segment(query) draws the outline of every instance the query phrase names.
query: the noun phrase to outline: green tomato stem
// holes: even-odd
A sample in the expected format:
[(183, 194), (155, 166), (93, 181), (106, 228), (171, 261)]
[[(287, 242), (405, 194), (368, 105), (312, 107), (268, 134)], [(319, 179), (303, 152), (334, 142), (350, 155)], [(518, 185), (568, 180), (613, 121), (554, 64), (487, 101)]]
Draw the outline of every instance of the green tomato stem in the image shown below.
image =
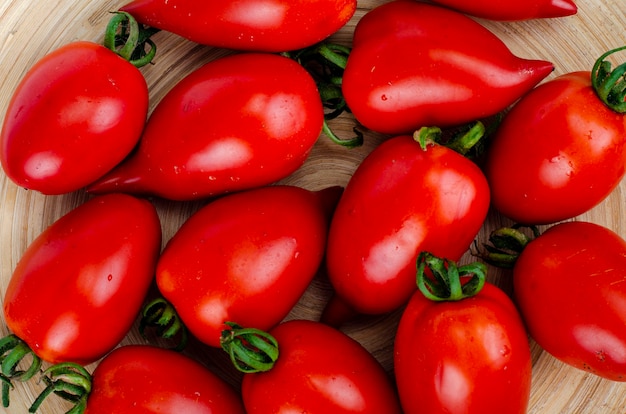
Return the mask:
[(593, 89), (604, 104), (616, 112), (622, 114), (626, 113), (626, 61), (613, 69), (611, 63), (605, 60), (609, 56), (620, 51), (626, 50), (626, 45), (612, 50), (605, 53), (596, 60), (591, 72), (591, 80)]
[(249, 328), (244, 328), (233, 322), (225, 322), (230, 329), (223, 330), (220, 341), (222, 349), (229, 354), (231, 361), (236, 369), (244, 373), (252, 373), (269, 371), (274, 365), (278, 358), (279, 354), (278, 343), (275, 338), (268, 333), (257, 329)]
[[(515, 226), (497, 229), (491, 232), (489, 239), (489, 243), (483, 243), (483, 249), (478, 248), (473, 252), (474, 256), (479, 257), (487, 263), (494, 266), (501, 268), (509, 269), (513, 268), (519, 256), (526, 246), (535, 238), (539, 236), (539, 229), (535, 226), (531, 226), (513, 225)], [(529, 235), (520, 230), (527, 227), (533, 233)], [(475, 243), (476, 248), (478, 243)]]
[(129, 13), (118, 11), (113, 13), (113, 16), (107, 26), (104, 37), (104, 46), (113, 51), (126, 60), (138, 68), (142, 67), (150, 63), (156, 55), (156, 44), (149, 38), (160, 30), (139, 24)]
[(479, 121), (474, 122), (464, 125), (453, 131), (449, 131), (450, 133), (446, 136), (441, 128), (434, 126), (423, 127), (414, 132), (413, 137), (420, 145), (424, 151), (430, 145), (436, 144), (443, 145), (456, 152), (468, 158), (474, 158), (478, 156), (482, 150), (483, 144), (487, 136), (487, 131), (483, 122)]
[(147, 327), (155, 328), (157, 336), (163, 339), (171, 339), (180, 336), (180, 340), (172, 349), (180, 352), (187, 346), (189, 335), (188, 330), (180, 318), (173, 305), (163, 298), (156, 298), (147, 304), (143, 310), (139, 326), (139, 331), (141, 335), (145, 337), (145, 331)]
[(53, 365), (47, 369), (42, 374), (42, 379), (46, 386), (31, 405), (29, 409), (29, 413), (35, 413), (43, 402), (50, 394), (54, 394), (75, 404), (66, 414), (81, 414), (85, 411), (88, 397), (91, 392), (92, 386), (92, 375), (83, 367), (75, 363), (67, 362)]
[[(478, 262), (473, 263), (459, 267), (454, 261), (437, 257), (427, 252), (423, 252), (418, 256), (417, 263), (417, 285), (422, 294), (428, 299), (434, 301), (457, 301), (474, 296), (481, 291), (485, 283), (487, 270), (486, 265)], [(426, 267), (430, 270), (432, 277), (426, 276)], [(462, 283), (461, 278), (470, 277), (468, 282)]]
[[(24, 382), (30, 380), (35, 374), (39, 372), (42, 362), (40, 358), (32, 351), (26, 343), (14, 334), (10, 334), (0, 340), (0, 380), (2, 383), (2, 403), (4, 407), (8, 407), (10, 403), (9, 393), (13, 386), (13, 379)], [(18, 370), (17, 366), (28, 357), (31, 357), (31, 362), (26, 370)]]

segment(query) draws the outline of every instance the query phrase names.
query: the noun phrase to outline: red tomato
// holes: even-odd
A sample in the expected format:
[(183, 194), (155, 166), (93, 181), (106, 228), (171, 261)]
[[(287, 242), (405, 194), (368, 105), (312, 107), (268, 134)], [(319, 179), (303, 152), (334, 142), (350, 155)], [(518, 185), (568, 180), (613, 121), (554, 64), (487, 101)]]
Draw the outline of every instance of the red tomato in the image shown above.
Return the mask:
[(386, 373), (376, 359), (356, 341), (340, 331), (318, 322), (299, 320), (291, 320), (275, 327), (270, 333), (278, 341), (280, 353), (274, 367), (266, 372), (247, 374), (243, 377), (242, 394), (247, 414), (267, 414), (292, 412), (314, 414), (340, 413), (382, 414), (397, 414), (401, 412), (395, 391)]
[(304, 68), (289, 58), (270, 54), (251, 53), (233, 55), (210, 62), (186, 77), (158, 104), (148, 122), (137, 152), (129, 159), (90, 187), (89, 191), (96, 193), (115, 191), (146, 193), (177, 200), (198, 199), (238, 190), (248, 189), (272, 183), (289, 175), (302, 165), (321, 132), (324, 114), (319, 94), (311, 76)]
[(577, 14), (577, 5), (571, 0), (525, 0), (511, 1), (489, 0), (476, 0), (472, 1), (460, 0), (433, 0), (438, 4), (449, 7), (458, 11), (478, 17), (495, 20), (504, 21), (562, 17)]
[(513, 280), (515, 298), (530, 335), (546, 351), (563, 362), (605, 378), (616, 381), (626, 381), (626, 335), (624, 328), (626, 317), (623, 305), (626, 300), (626, 241), (612, 231), (596, 224), (584, 222), (566, 222), (551, 227), (525, 247), (515, 263)]
[(63, 194), (82, 188), (105, 174), (129, 154), (138, 141), (144, 126), (148, 110), (148, 91), (145, 79), (136, 67), (105, 47), (91, 42), (78, 41), (59, 48), (41, 59), (29, 70), (16, 89), (8, 108), (0, 136), (0, 160), (7, 176), (19, 186), (46, 194)]
[(428, 299), (419, 291), (413, 295), (400, 320), (395, 341), (394, 366), (396, 381), (404, 413), (455, 414), (525, 414), (528, 408), (531, 385), (531, 360), (528, 338), (521, 318), (513, 303), (506, 294), (494, 285), (485, 283), (481, 290), (473, 296), (451, 301), (435, 301)]
[(225, 382), (199, 363), (179, 353), (173, 351), (145, 345), (130, 345), (118, 348), (105, 357), (98, 365), (93, 374), (92, 390), (87, 399), (86, 414), (103, 414), (136, 412), (145, 413), (176, 413), (243, 414), (244, 411), (240, 396)]
[(314, 1), (255, 0), (220, 1), (216, 2), (172, 0), (135, 0), (121, 8), (144, 24), (178, 34), (197, 43), (240, 50), (248, 50), (272, 52), (283, 52), (311, 46), (336, 32), (348, 22), (355, 12), (357, 4), (357, 0), (320, 0)]
[(428, 250), (439, 256), (457, 260), (466, 252), (482, 225), (489, 207), (489, 187), (481, 171), (473, 162), (445, 146), (430, 143), (425, 149), (410, 136), (398, 136), (384, 142), (370, 153), (356, 170), (339, 202), (330, 227), (327, 250), (327, 268), (330, 280), (339, 298), (358, 312), (366, 314), (382, 314), (400, 307), (409, 299), (415, 289), (415, 260), (421, 251)]
[(354, 32), (353, 47), (348, 58), (343, 78), (342, 90), (348, 106), (358, 121), (369, 129), (390, 135), (411, 133), (421, 127), (434, 125), (444, 127), (462, 124), (493, 115), (505, 109), (550, 73), (554, 68), (550, 62), (524, 59), (514, 56), (501, 40), (475, 21), (455, 11), (413, 0), (396, 0), (377, 7), (366, 14), (358, 23)]
[(625, 175), (626, 158), (626, 108), (620, 113), (613, 110), (599, 98), (592, 85), (591, 72), (575, 72), (563, 75), (541, 85), (520, 100), (505, 117), (494, 138), (489, 151), (485, 171), (491, 187), (494, 207), (504, 215), (517, 222), (535, 225), (552, 223), (572, 218), (587, 211), (598, 204), (610, 194)]
[(323, 257), (330, 213), (325, 199), (331, 198), (333, 205), (338, 196), (335, 188), (316, 193), (293, 186), (271, 186), (225, 196), (210, 203), (188, 219), (166, 246), (157, 265), (157, 284), (161, 293), (174, 307), (184, 323), (200, 341), (219, 348), (221, 332), (228, 327), (223, 323), (231, 321), (247, 328), (257, 328), (265, 331), (281, 321), (298, 301), (315, 275)]
[(112, 194), (92, 199), (71, 211), (54, 223), (33, 241), (17, 264), (4, 296), (4, 314), (8, 328), (26, 343), (42, 359), (53, 363), (67, 361), (85, 364), (95, 361), (115, 347), (127, 333), (138, 315), (153, 278), (161, 243), (161, 227), (155, 208), (147, 201), (120, 194)]

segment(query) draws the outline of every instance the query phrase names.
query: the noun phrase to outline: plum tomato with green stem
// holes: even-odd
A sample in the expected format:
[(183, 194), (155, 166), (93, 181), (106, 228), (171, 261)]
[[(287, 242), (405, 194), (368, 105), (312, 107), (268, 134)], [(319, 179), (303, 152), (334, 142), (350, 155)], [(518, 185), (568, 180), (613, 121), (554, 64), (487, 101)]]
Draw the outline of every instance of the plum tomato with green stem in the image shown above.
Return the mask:
[(79, 365), (68, 363), (55, 364), (43, 372), (42, 377), (46, 387), (30, 407), (30, 412), (36, 412), (49, 394), (54, 393), (75, 404), (70, 412), (74, 414), (105, 414), (139, 412), (147, 414), (168, 413), (189, 413), (244, 414), (243, 404), (240, 396), (234, 388), (199, 362), (183, 354), (154, 346), (133, 344), (118, 347), (100, 361), (92, 374)]
[(549, 224), (573, 218), (588, 211), (606, 199), (621, 181), (626, 170), (626, 109), (624, 79), (626, 72), (626, 62), (612, 69), (609, 56), (626, 48), (622, 47), (610, 51), (600, 57), (591, 71), (581, 71), (564, 74), (540, 85), (517, 102), (504, 118), (490, 145), (486, 159), (485, 170), (492, 192), (493, 206), (503, 215), (518, 223), (533, 225)]
[(114, 348), (126, 335), (138, 316), (154, 277), (158, 257), (161, 247), (161, 224), (155, 208), (149, 201), (122, 194), (111, 194), (93, 198), (72, 210), (53, 223), (30, 244), (15, 268), (4, 295), (4, 319), (11, 334), (0, 341), (3, 363), (1, 367), (3, 376), (10, 378), (20, 372), (15, 370), (21, 355), (29, 354), (49, 363), (70, 362), (86, 364), (96, 361)]
[[(383, 366), (358, 342), (343, 332), (320, 322), (296, 319), (283, 322), (266, 333), (261, 332), (264, 339), (255, 342), (262, 346), (265, 351), (248, 346), (248, 342), (237, 340), (237, 328), (224, 330), (222, 342), (224, 349), (235, 354), (247, 354), (255, 361), (263, 359), (271, 353), (270, 366), (261, 372), (246, 372), (243, 377), (241, 389), (245, 409), (248, 414), (271, 414), (281, 412), (319, 414), (333, 413), (338, 414), (358, 413), (365, 414), (400, 414), (401, 410), (395, 389)], [(268, 348), (274, 348), (276, 352), (267, 352)]]
[(150, 26), (165, 30), (201, 44), (245, 51), (270, 52), (285, 52), (310, 46), (325, 39), (339, 30), (351, 19), (356, 10), (357, 0), (327, 0), (305, 1), (270, 0), (245, 0), (231, 1), (133, 0), (120, 9), (131, 14), (139, 21)]
[(453, 261), (443, 259), (422, 251), (417, 260), (417, 290), (412, 296), (400, 319), (394, 346), (394, 373), (404, 414), (428, 413), (433, 414), (525, 414), (529, 404), (532, 368), (529, 343), (523, 322), (512, 300), (496, 286), (485, 281), (487, 266), (479, 262), (459, 266)]
[(295, 171), (303, 164), (321, 133), (324, 122), (324, 111), (316, 84), (309, 73), (301, 65), (289, 58), (270, 53), (239, 53), (212, 60), (188, 75), (175, 85), (157, 105), (150, 117), (136, 151), (116, 168), (87, 188), (90, 193), (123, 192), (152, 195), (178, 201), (201, 199), (262, 186), (279, 181)]
[(348, 57), (342, 83), (342, 91), (348, 107), (363, 126), (377, 132), (390, 135), (410, 134), (421, 127), (435, 125), (443, 128), (460, 125), (492, 116), (504, 110), (541, 81), (553, 71), (554, 65), (547, 61), (526, 59), (515, 56), (498, 37), (474, 20), (460, 13), (440, 6), (412, 0), (395, 0), (376, 7), (362, 17), (355, 28), (352, 49)]
[[(373, 150), (357, 168), (347, 185), (333, 216), (329, 232), (326, 260), (328, 276), (335, 292), (322, 317), (325, 322), (334, 325), (339, 324), (352, 313), (371, 314), (383, 314), (394, 310), (405, 304), (415, 290), (415, 262), (419, 253), (425, 250), (456, 261), (466, 252), (482, 226), (489, 208), (490, 192), (486, 179), (478, 166), (462, 153), (479, 144), (484, 132), (482, 123), (476, 123), (466, 132), (460, 134), (461, 139), (437, 143), (442, 131), (437, 128), (421, 128), (414, 136), (402, 135), (388, 139)], [(345, 316), (340, 315), (342, 308), (347, 311)]]
[(267, 330), (282, 321), (300, 299), (317, 273), (324, 255), (328, 228), (332, 212), (342, 191), (342, 187), (331, 187), (317, 191), (310, 191), (296, 186), (274, 185), (223, 196), (207, 204), (188, 219), (166, 245), (157, 264), (156, 281), (160, 293), (172, 305), (185, 328), (201, 342), (214, 347), (220, 347), (220, 338), (226, 322), (232, 321), (243, 327)]
[(626, 241), (614, 231), (599, 224), (583, 221), (570, 221), (556, 224), (541, 232), (537, 230), (529, 237), (522, 227), (496, 229), (492, 234), (490, 250), (485, 259), (501, 267), (512, 267), (514, 298), (531, 336), (545, 351), (564, 363), (612, 381), (626, 381), (626, 335), (623, 328), (626, 322), (623, 305), (626, 301)]
[(76, 41), (58, 48), (37, 61), (21, 80), (13, 94), (6, 113), (0, 134), (0, 161), (7, 176), (19, 186), (46, 194), (65, 194), (81, 189), (107, 173), (130, 153), (140, 138), (148, 113), (148, 88), (143, 75), (138, 68), (150, 62), (157, 50), (149, 37), (155, 30), (142, 27), (127, 14), (115, 13), (107, 28), (104, 45), (86, 41)]

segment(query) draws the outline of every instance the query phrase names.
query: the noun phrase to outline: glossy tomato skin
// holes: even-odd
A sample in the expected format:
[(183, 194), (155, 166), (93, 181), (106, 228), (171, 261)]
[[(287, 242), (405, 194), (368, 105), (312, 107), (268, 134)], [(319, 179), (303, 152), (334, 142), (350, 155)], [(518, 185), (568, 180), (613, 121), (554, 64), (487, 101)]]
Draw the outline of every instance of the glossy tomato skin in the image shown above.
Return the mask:
[(138, 69), (102, 45), (84, 41), (79, 41), (64, 46), (43, 57), (29, 70), (16, 89), (9, 104), (0, 135), (1, 148), (0, 159), (6, 175), (19, 186), (46, 194), (64, 194), (80, 189), (104, 175), (129, 154), (139, 139), (146, 120), (148, 108), (148, 91), (146, 81)]
[(357, 312), (367, 314), (382, 314), (396, 309), (406, 303), (416, 288), (415, 269), (418, 253), (428, 251), (440, 257), (457, 260), (466, 252), (482, 225), (489, 207), (489, 189), (483, 173), (473, 162), (450, 149), (440, 145), (429, 145), (425, 150), (410, 136), (398, 136), (385, 141), (370, 153), (353, 174), (339, 202), (332, 220), (329, 233), (326, 262), (329, 278), (338, 296)]
[(146, 345), (127, 345), (115, 349), (100, 362), (93, 373), (92, 389), (87, 401), (86, 414), (135, 413), (195, 413), (218, 414), (244, 414), (241, 398), (230, 386), (198, 362), (178, 352)]
[(592, 87), (589, 72), (576, 72), (563, 75), (541, 85), (520, 100), (505, 117), (494, 138), (489, 151), (485, 171), (491, 187), (494, 207), (504, 215), (518, 222), (528, 224), (549, 224), (575, 217), (596, 206), (610, 194), (624, 176), (626, 159), (626, 116), (617, 113), (605, 106), (596, 95)]
[(491, 116), (505, 109), (554, 70), (551, 62), (523, 59), (515, 56), (499, 38), (475, 21), (457, 12), (438, 6), (412, 0), (395, 0), (379, 6), (369, 12), (360, 20), (355, 29), (352, 50), (348, 58), (343, 78), (342, 90), (347, 103), (354, 115), (365, 127), (378, 132), (391, 135), (410, 133), (424, 126), (445, 127), (462, 124)]
[(527, 245), (518, 258), (514, 267), (514, 288), (515, 298), (530, 335), (542, 348), (558, 359), (575, 367), (614, 381), (626, 381), (626, 336), (623, 328), (626, 321), (626, 315), (622, 305), (626, 299), (626, 243), (619, 235), (605, 227), (590, 222), (564, 222), (551, 227)]
[(276, 363), (272, 369), (266, 372), (245, 375), (242, 384), (242, 395), (247, 414), (267, 414), (293, 412), (305, 412), (311, 414), (341, 413), (380, 414), (401, 414), (396, 393), (386, 373), (376, 359), (356, 341), (340, 331), (319, 322), (300, 320), (293, 320), (279, 324), (270, 333), (278, 341), (280, 353)]
[(210, 203), (188, 219), (166, 246), (158, 263), (156, 280), (161, 293), (175, 308), (182, 320), (193, 334), (204, 343), (218, 347), (221, 333), (226, 327), (225, 322), (234, 322), (246, 328), (256, 328), (266, 331), (283, 319), (300, 298), (317, 272), (323, 258), (330, 214), (324, 199), (330, 196), (336, 201), (338, 188), (314, 192), (292, 186), (271, 186), (225, 196)]
[(135, 0), (121, 8), (144, 24), (174, 33), (201, 44), (240, 50), (270, 52), (285, 52), (310, 46), (326, 38), (337, 31), (347, 23), (356, 11), (357, 0), (320, 0), (313, 2), (308, 1), (264, 0), (247, 0), (210, 2), (174, 0), (165, 1), (157, 0)]
[(32, 242), (16, 266), (4, 296), (4, 314), (8, 328), (25, 342), (42, 359), (51, 363), (68, 362), (87, 364), (97, 360), (116, 346), (128, 332), (138, 315), (153, 278), (161, 243), (161, 229), (158, 215), (152, 204), (128, 195), (112, 194), (91, 199), (63, 216), (49, 227)]
[(577, 13), (577, 5), (571, 0), (523, 0), (502, 2), (498, 0), (477, 0), (470, 2), (462, 0), (435, 0), (436, 3), (473, 16), (488, 19), (502, 21), (514, 21), (545, 18), (553, 18), (573, 15)]
[(531, 385), (531, 360), (528, 338), (521, 318), (511, 299), (502, 291), (493, 285), (486, 283), (482, 290), (475, 296), (458, 301), (435, 302), (428, 299), (420, 292), (416, 292), (412, 297), (400, 320), (395, 341), (394, 366), (396, 381), (404, 414), (424, 413), (435, 414), (477, 414), (526, 413), (529, 401)]
[(199, 199), (269, 184), (286, 177), (302, 165), (321, 132), (323, 121), (323, 109), (315, 82), (306, 70), (291, 59), (274, 54), (244, 53), (229, 56), (210, 62), (186, 77), (170, 91), (158, 105), (150, 117), (136, 153), (124, 163), (89, 188), (94, 193), (116, 191), (136, 193), (147, 193), (174, 200)]

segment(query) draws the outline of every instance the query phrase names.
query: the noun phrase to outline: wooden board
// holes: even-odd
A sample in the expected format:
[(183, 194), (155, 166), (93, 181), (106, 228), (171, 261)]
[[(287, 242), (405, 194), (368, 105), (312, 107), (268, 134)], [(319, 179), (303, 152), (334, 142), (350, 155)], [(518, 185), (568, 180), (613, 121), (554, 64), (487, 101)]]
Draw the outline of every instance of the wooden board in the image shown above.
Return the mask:
[[(75, 40), (91, 40), (99, 42), (109, 17), (108, 13), (123, 5), (123, 1), (106, 0), (88, 1), (65, 0), (4, 0), (0, 4), (0, 114), (4, 114), (15, 86), (31, 65), (45, 54), (62, 45)], [(597, 57), (605, 51), (626, 44), (626, 2), (622, 0), (578, 0), (578, 15), (566, 18), (509, 23), (480, 21), (497, 35), (519, 56), (550, 60), (556, 64), (556, 70), (549, 78), (571, 71), (589, 70)], [(626, 385), (601, 379), (562, 364), (532, 343), (533, 357), (533, 379), (530, 414), (572, 413), (623, 414), (626, 410)], [(26, 248), (46, 227), (88, 198), (81, 192), (60, 196), (46, 196), (19, 188), (0, 173), (0, 293), (4, 292), (13, 270)], [(283, 182), (317, 190), (332, 185), (345, 185), (361, 160), (381, 140), (380, 136), (368, 133), (364, 147), (350, 150), (336, 146), (322, 135), (306, 165)], [(142, 69), (150, 86), (152, 106), (184, 75), (208, 61), (222, 55), (224, 51), (196, 45), (171, 34), (161, 32), (155, 38), (159, 45), (159, 52), (154, 64)], [(393, 336), (399, 316), (398, 312), (386, 316), (359, 319), (344, 328), (346, 332), (361, 342), (390, 372), (392, 367), (392, 350)], [(626, 237), (624, 210), (626, 183), (623, 183), (604, 203), (579, 218), (606, 225)], [(331, 290), (324, 279), (316, 279), (289, 318), (317, 318)], [(164, 227), (164, 244), (183, 222), (201, 204), (155, 201)], [(188, 352), (236, 386), (240, 377), (229, 369), (222, 353), (194, 343)], [(41, 386), (17, 384), (8, 413), (24, 413)], [(354, 26), (367, 10), (386, 1), (382, 0), (361, 0), (358, 11), (349, 24), (333, 37), (337, 41), (349, 45)], [(491, 213), (478, 238), (484, 240), (492, 229), (510, 223)], [(65, 412), (70, 406), (52, 398), (39, 412), (50, 414)], [(510, 279), (506, 273), (494, 271), (490, 279), (510, 290)], [(134, 328), (122, 344), (145, 342)], [(350, 132), (351, 118), (345, 117), (337, 122), (344, 131)], [(7, 334), (6, 325), (0, 321), (0, 334)]]

